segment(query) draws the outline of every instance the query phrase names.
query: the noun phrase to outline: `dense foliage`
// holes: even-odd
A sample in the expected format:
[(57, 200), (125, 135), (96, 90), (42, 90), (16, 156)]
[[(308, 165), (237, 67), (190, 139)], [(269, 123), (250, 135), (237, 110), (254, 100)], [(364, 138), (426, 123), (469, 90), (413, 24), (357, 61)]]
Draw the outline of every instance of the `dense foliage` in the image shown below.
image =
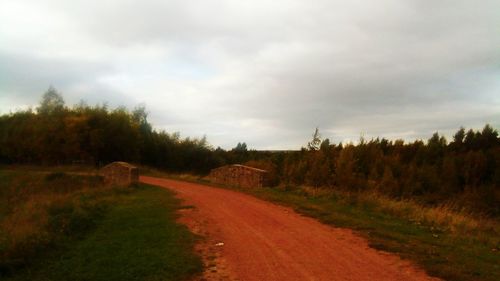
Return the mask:
[(131, 111), (121, 108), (111, 110), (105, 105), (89, 106), (83, 103), (71, 108), (65, 107), (62, 97), (54, 88), (50, 88), (44, 95), (40, 104), (36, 111), (31, 110), (21, 111), (0, 117), (0, 158), (3, 163), (58, 164), (71, 164), (75, 163), (92, 164), (99, 166), (118, 160), (146, 164), (174, 171), (183, 171), (206, 172), (210, 168), (218, 165), (210, 148), (205, 138), (200, 139), (180, 138), (178, 133), (169, 134), (163, 131), (153, 130), (147, 119), (145, 108), (140, 106)]
[(297, 151), (286, 151), (276, 152), (248, 150), (246, 143), (239, 143), (233, 150), (212, 149), (205, 139), (181, 139), (178, 133), (170, 133), (154, 130), (147, 120), (147, 112), (143, 106), (131, 111), (121, 108), (111, 110), (105, 106), (89, 106), (82, 103), (72, 108), (66, 107), (60, 94), (51, 87), (45, 94), (36, 112), (29, 110), (0, 116), (0, 160), (5, 163), (61, 164), (78, 163), (91, 163), (98, 166), (117, 160), (139, 163), (175, 172), (207, 173), (210, 169), (224, 164), (243, 163), (268, 170), (273, 185), (281, 184), (285, 186), (304, 185), (359, 191), (373, 190), (396, 198), (413, 198), (428, 204), (455, 203), (457, 208), (464, 208), (496, 216), (500, 214), (500, 139), (496, 130), (488, 125), (478, 131), (459, 128), (450, 143), (436, 132), (426, 143), (420, 140), (409, 143), (400, 140), (374, 139), (367, 141), (362, 138), (358, 144), (331, 144), (328, 139), (322, 140), (317, 129), (307, 147)]
[(412, 198), (431, 205), (446, 203), (457, 209), (465, 209), (490, 215), (500, 215), (500, 141), (497, 131), (487, 124), (481, 131), (460, 129), (449, 144), (444, 137), (436, 133), (425, 143), (420, 140), (405, 144), (402, 140), (391, 141), (384, 139), (360, 140), (359, 144), (338, 145), (330, 144), (328, 139), (323, 140), (318, 148), (303, 149), (299, 152), (287, 153), (281, 162), (279, 169), (281, 180), (290, 185), (301, 185), (320, 186), (353, 191), (375, 191), (396, 198)]

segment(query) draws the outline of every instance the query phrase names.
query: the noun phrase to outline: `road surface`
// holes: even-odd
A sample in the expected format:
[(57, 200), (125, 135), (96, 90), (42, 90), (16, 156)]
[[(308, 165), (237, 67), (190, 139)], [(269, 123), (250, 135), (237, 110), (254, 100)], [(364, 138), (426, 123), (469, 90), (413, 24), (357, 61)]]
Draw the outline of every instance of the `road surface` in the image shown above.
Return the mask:
[(205, 243), (211, 244), (201, 251), (204, 256), (205, 264), (209, 263), (206, 273), (202, 280), (246, 280), (250, 281), (279, 280), (293, 281), (298, 280), (406, 280), (439, 280), (430, 277), (409, 262), (403, 260), (397, 256), (370, 248), (365, 240), (348, 229), (336, 228), (322, 224), (313, 219), (302, 216), (287, 208), (270, 203), (239, 192), (174, 180), (141, 176), (142, 182), (167, 188), (177, 193), (179, 198), (183, 199), (185, 204), (194, 206), (194, 213), (188, 214), (184, 222), (195, 232), (208, 237)]

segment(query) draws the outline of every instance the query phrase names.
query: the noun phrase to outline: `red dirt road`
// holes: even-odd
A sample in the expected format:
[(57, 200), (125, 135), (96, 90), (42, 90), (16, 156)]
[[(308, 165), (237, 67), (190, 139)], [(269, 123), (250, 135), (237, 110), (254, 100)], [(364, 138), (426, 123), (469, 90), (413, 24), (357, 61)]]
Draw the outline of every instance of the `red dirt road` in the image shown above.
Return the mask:
[(220, 256), (224, 262), (225, 280), (284, 280), (288, 281), (302, 280), (439, 280), (430, 277), (407, 261), (402, 260), (398, 256), (375, 250), (369, 247), (366, 241), (347, 229), (336, 228), (322, 224), (315, 220), (295, 213), (290, 209), (283, 207), (234, 191), (185, 182), (151, 177), (141, 176), (140, 180), (145, 183), (164, 187), (174, 191), (185, 203), (196, 207), (196, 219), (205, 220), (203, 233), (216, 239), (211, 240), (225, 243), (220, 247)]

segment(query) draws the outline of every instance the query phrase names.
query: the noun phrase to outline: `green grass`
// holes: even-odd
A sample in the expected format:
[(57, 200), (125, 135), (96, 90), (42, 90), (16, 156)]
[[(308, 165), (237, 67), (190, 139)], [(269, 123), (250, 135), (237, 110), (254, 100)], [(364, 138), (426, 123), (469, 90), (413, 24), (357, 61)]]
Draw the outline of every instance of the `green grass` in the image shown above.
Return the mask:
[[(13, 249), (20, 249), (24, 251), (23, 255), (8, 255), (0, 249), (0, 264), (9, 269), (6, 276), (0, 276), (2, 280), (186, 280), (202, 271), (202, 260), (192, 251), (196, 238), (186, 227), (176, 223), (176, 212), (181, 206), (179, 200), (175, 199), (172, 193), (158, 187), (143, 185), (127, 188), (84, 188), (79, 191), (68, 191), (68, 183), (75, 183), (75, 189), (79, 186), (77, 179), (58, 173), (40, 176), (36, 173), (24, 172), (24, 177), (17, 172), (0, 171), (0, 179), (9, 179), (0, 185), (3, 190), (3, 198), (24, 198), (17, 201), (21, 207), (23, 202), (36, 200), (46, 203), (46, 196), (37, 195), (36, 190), (43, 189), (49, 194), (47, 198), (52, 198), (63, 192), (64, 196), (55, 201), (49, 200), (45, 211), (41, 211), (37, 217), (47, 217), (35, 224), (36, 233), (44, 233), (40, 236), (22, 235), (16, 232), (8, 233), (13, 237), (21, 236), (19, 243), (13, 243)], [(15, 218), (25, 216), (15, 215), (18, 209), (10, 207), (3, 211), (5, 221), (11, 221)], [(38, 188), (26, 188), (26, 192), (18, 192), (19, 187), (30, 182)], [(12, 186), (16, 187), (14, 191), (7, 192)], [(19, 208), (33, 212), (31, 208)], [(5, 225), (4, 221), (0, 221), (1, 226)]]
[(185, 227), (175, 223), (175, 212), (179, 207), (179, 203), (169, 192), (159, 188), (150, 186), (141, 186), (139, 190), (120, 196), (115, 205), (98, 224), (97, 228), (84, 239), (67, 246), (67, 250), (61, 255), (53, 256), (49, 260), (38, 263), (34, 270), (27, 271), (12, 280), (140, 280), (183, 280), (197, 273), (201, 272), (202, 266), (200, 259), (191, 252), (194, 238)]

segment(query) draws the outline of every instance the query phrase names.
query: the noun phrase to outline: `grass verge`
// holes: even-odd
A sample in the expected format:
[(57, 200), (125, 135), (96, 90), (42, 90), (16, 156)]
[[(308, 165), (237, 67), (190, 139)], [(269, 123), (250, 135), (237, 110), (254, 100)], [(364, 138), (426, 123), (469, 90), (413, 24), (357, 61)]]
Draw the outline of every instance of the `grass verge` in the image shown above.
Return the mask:
[[(81, 186), (71, 177), (60, 173), (46, 174), (23, 172), (24, 176), (18, 172), (0, 171), (0, 179), (5, 179), (7, 183), (2, 185), (3, 192), (0, 197), (5, 202), (16, 202), (17, 207), (4, 207), (0, 222), (4, 233), (8, 234), (0, 251), (3, 280), (185, 280), (202, 271), (202, 263), (200, 258), (193, 253), (193, 246), (196, 238), (183, 226), (175, 222), (177, 217), (176, 212), (181, 206), (179, 201), (168, 191), (157, 187), (142, 185), (131, 188), (107, 188), (97, 183), (100, 188), (91, 188), (85, 184)], [(29, 230), (19, 232), (8, 230), (9, 225), (25, 225)], [(24, 185), (30, 181), (35, 188)], [(38, 193), (38, 189), (46, 190), (42, 194)], [(15, 222), (16, 218), (25, 220)], [(72, 183), (73, 189), (67, 186)], [(48, 192), (51, 188), (57, 191)]]
[[(431, 275), (440, 277), (446, 280), (482, 280), (487, 281), (500, 280), (500, 265), (498, 225), (494, 226), (489, 222), (484, 225), (479, 221), (475, 226), (468, 225), (473, 219), (469, 218), (457, 221), (453, 221), (454, 216), (450, 216), (450, 221), (441, 220), (440, 217), (446, 217), (436, 209), (419, 206), (412, 202), (402, 202), (393, 200), (374, 194), (330, 192), (311, 194), (300, 187), (290, 190), (265, 188), (256, 190), (246, 191), (260, 198), (293, 207), (298, 212), (318, 219), (327, 224), (354, 229), (368, 240), (371, 246), (378, 249), (396, 253), (405, 258), (415, 261), (420, 265)], [(456, 215), (458, 219), (464, 216)]]

